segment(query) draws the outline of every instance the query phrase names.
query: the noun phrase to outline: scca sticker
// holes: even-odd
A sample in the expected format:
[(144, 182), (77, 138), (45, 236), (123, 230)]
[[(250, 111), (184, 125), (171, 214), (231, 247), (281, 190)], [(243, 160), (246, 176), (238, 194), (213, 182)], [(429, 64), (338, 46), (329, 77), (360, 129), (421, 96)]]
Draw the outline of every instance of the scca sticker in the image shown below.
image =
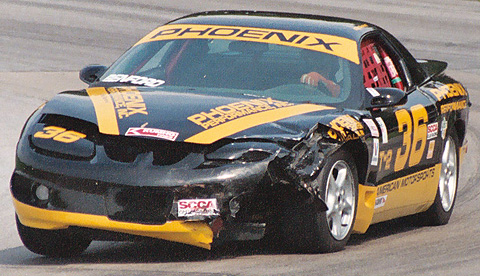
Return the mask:
[(438, 122), (434, 122), (436, 123), (428, 124), (427, 129), (427, 140), (432, 139), (437, 137), (438, 131)]
[(185, 199), (177, 201), (178, 207), (178, 216), (181, 217), (208, 216), (219, 215), (219, 210), (217, 207), (217, 201), (214, 197), (213, 199)]
[(135, 45), (153, 41), (179, 39), (213, 39), (234, 40), (256, 42), (281, 45), (294, 47), (322, 52), (338, 56), (353, 62), (359, 65), (359, 59), (356, 41), (347, 38), (331, 35), (297, 31), (235, 26), (204, 25), (184, 24), (172, 24), (159, 27), (153, 31), (138, 42)]

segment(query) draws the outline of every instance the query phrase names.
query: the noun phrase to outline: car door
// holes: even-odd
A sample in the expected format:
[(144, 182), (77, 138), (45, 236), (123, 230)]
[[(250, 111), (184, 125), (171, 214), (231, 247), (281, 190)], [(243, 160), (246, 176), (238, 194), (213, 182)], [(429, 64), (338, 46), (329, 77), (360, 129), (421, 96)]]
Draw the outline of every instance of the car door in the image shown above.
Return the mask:
[(439, 150), (441, 141), (438, 141), (438, 115), (433, 101), (421, 91), (417, 89), (407, 68), (402, 65), (402, 57), (392, 46), (385, 37), (378, 35), (365, 38), (361, 44), (364, 79), (364, 84), (368, 93), (375, 97), (380, 93), (375, 88), (384, 87), (393, 87), (403, 90), (407, 95), (407, 100), (403, 104), (382, 108), (374, 108), (370, 110), (371, 118), (362, 119), (370, 130), (372, 136), (374, 149), (370, 164), (373, 173), (370, 174), (368, 181), (377, 184), (377, 195), (374, 221), (380, 221), (415, 213), (428, 207), (435, 196), (437, 185), (435, 181), (440, 169), (435, 166), (434, 152)]

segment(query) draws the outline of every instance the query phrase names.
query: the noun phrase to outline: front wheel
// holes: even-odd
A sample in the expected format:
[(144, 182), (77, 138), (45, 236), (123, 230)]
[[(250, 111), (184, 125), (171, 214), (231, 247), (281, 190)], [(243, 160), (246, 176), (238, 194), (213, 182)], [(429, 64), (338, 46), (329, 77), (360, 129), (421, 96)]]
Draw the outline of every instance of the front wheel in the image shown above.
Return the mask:
[(33, 228), (23, 225), (16, 215), (17, 230), (22, 241), (26, 248), (35, 253), (42, 255), (53, 257), (70, 257), (80, 255), (90, 245), (91, 241), (90, 239), (76, 235), (68, 229), (56, 230), (48, 230)]
[(325, 163), (319, 174), (312, 184), (316, 188), (326, 204), (328, 210), (324, 211), (320, 210), (315, 202), (317, 199), (302, 201), (291, 200), (294, 202), (291, 206), (287, 206), (282, 218), (283, 224), (283, 238), (289, 248), (302, 252), (332, 252), (342, 250), (345, 246), (351, 234), (356, 214), (356, 210), (358, 193), (358, 178), (355, 165), (352, 161), (353, 159), (349, 153), (343, 150), (339, 150), (328, 158)]

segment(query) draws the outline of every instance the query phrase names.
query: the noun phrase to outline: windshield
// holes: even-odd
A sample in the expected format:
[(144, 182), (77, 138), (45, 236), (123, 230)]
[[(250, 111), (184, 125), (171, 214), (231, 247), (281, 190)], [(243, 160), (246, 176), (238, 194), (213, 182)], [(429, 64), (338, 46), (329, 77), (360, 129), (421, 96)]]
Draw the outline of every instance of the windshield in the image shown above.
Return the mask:
[(269, 97), (296, 102), (335, 103), (345, 102), (349, 98), (352, 86), (351, 74), (354, 63), (344, 58), (317, 51), (282, 45), (259, 42), (222, 39), (169, 39), (149, 42), (138, 44), (125, 53), (118, 61), (113, 64), (100, 80), (106, 83), (125, 83), (174, 90), (182, 89), (187, 92), (216, 91), (230, 93), (248, 94)]

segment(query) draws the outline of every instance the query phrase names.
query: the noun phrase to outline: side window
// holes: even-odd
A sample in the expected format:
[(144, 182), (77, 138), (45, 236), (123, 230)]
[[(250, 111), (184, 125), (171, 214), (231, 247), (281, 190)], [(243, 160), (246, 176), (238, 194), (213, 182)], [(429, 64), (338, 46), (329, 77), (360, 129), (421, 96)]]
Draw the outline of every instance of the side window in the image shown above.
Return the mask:
[(395, 55), (390, 54), (386, 51), (386, 47), (381, 43), (379, 39), (373, 39), (369, 38), (362, 41), (361, 46), (362, 61), (363, 67), (364, 87), (395, 87), (404, 90), (404, 84), (403, 77), (406, 74), (399, 74), (398, 67), (394, 64)]

